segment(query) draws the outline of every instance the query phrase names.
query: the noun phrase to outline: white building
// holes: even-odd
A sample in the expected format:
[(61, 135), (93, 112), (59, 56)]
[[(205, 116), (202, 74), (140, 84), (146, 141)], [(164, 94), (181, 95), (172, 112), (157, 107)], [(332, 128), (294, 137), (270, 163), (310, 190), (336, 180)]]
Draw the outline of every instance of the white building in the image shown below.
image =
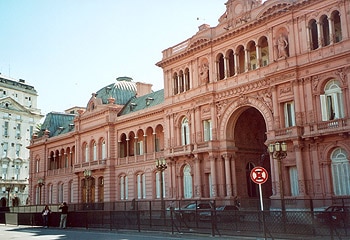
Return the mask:
[(37, 92), (33, 86), (26, 84), (23, 79), (18, 80), (10, 78), (0, 74), (0, 137), (1, 141), (0, 152), (0, 207), (25, 205), (28, 199), (29, 157), (29, 151), (27, 147), (30, 143), (31, 138), (42, 117), (40, 110), (37, 107)]

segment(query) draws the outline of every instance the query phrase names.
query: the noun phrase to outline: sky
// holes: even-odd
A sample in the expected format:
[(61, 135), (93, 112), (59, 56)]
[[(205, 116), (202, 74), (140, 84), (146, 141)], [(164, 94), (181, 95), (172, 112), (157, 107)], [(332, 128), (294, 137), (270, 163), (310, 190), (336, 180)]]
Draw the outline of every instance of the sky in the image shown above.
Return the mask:
[(16, 79), (23, 79), (38, 91), (38, 107), (44, 115), (52, 111), (61, 112), (74, 106), (85, 107), (92, 94), (104, 87), (114, 82), (117, 77), (129, 76), (134, 81), (154, 84), (152, 88), (155, 91), (163, 88), (163, 74), (162, 69), (154, 65), (162, 59), (162, 51), (186, 40), (196, 34), (200, 25), (204, 23), (208, 24), (212, 27), (217, 26), (219, 17), (226, 11), (225, 0), (75, 0), (0, 0), (0, 74)]

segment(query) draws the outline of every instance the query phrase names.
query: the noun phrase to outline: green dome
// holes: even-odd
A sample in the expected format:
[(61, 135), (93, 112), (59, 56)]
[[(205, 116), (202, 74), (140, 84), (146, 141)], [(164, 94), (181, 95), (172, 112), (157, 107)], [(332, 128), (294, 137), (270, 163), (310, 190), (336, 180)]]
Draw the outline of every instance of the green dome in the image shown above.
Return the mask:
[(97, 94), (97, 98), (103, 99), (102, 100), (103, 104), (108, 104), (108, 99), (110, 98), (114, 98), (115, 100), (115, 104), (121, 105), (125, 105), (131, 98), (135, 96), (137, 91), (136, 84), (135, 82), (132, 82), (132, 78), (128, 77), (118, 77), (115, 83), (110, 84), (96, 92)]

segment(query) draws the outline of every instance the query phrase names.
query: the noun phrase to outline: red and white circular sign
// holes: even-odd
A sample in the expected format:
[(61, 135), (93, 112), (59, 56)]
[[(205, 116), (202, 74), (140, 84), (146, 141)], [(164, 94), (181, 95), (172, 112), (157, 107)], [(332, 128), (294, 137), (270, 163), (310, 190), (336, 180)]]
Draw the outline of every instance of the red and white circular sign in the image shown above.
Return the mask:
[(262, 184), (266, 182), (268, 178), (268, 173), (266, 169), (258, 166), (258, 167), (253, 168), (251, 171), (250, 176), (253, 182), (257, 184)]

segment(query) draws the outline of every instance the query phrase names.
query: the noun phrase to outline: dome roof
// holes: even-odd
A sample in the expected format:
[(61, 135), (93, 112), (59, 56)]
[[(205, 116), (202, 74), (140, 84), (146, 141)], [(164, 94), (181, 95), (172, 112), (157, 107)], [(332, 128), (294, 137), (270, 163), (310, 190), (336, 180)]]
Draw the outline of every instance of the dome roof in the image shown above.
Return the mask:
[(115, 83), (110, 84), (96, 92), (98, 98), (102, 99), (102, 103), (104, 104), (108, 104), (108, 99), (112, 97), (113, 98), (115, 99), (115, 104), (121, 105), (125, 105), (131, 98), (135, 96), (137, 92), (136, 83), (132, 82), (132, 78), (128, 77), (118, 77)]

